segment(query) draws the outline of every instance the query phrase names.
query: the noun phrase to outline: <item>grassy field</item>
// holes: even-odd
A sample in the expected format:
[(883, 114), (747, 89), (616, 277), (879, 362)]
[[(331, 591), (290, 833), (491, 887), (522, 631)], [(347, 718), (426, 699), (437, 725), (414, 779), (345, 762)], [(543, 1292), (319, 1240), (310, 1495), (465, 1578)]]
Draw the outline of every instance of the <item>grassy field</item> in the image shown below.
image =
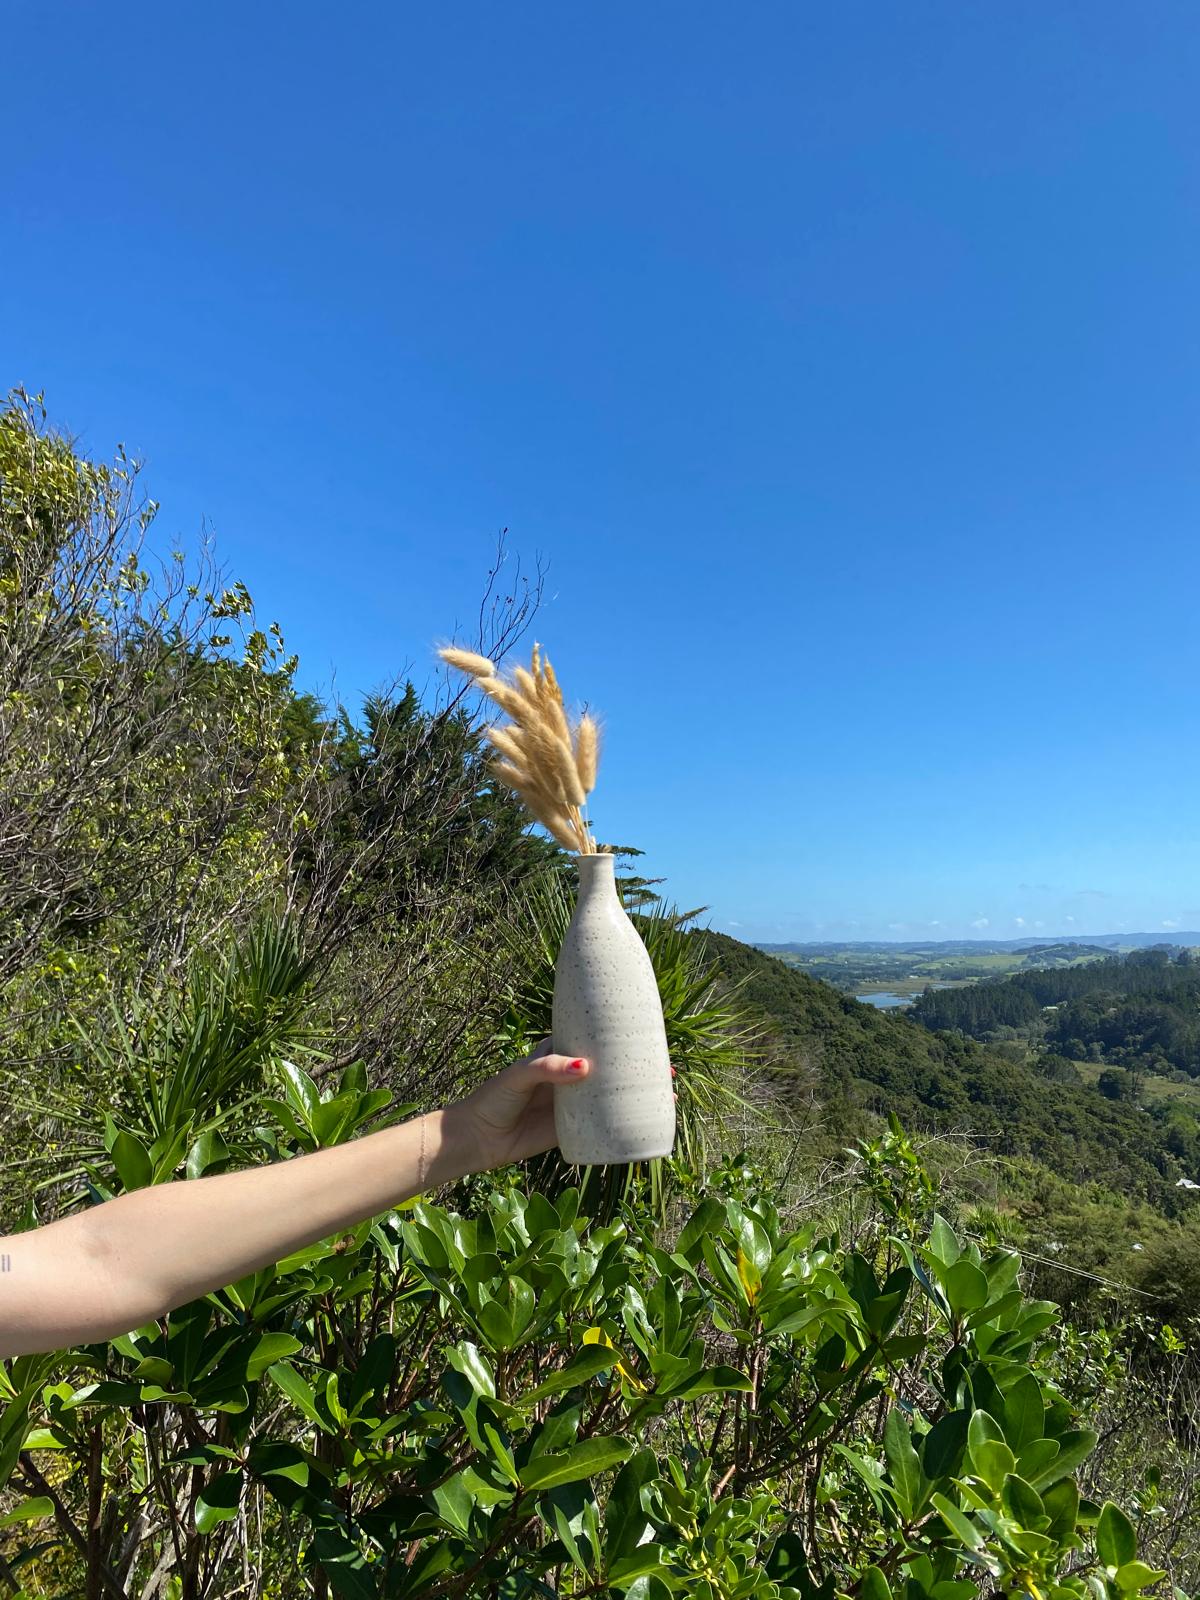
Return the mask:
[[(1142, 1080), (1140, 1099), (1143, 1104), (1172, 1101), (1181, 1102), (1200, 1114), (1200, 1079), (1186, 1083), (1178, 1082), (1152, 1074), (1145, 1074)], [(1094, 1086), (1102, 1073), (1111, 1067), (1109, 1063), (1073, 1062), (1084, 1082)]]
[[(890, 950), (885, 947), (866, 948), (849, 946), (818, 951), (784, 950), (770, 952), (778, 959), (844, 991), (860, 994), (887, 992), (918, 995), (927, 983), (956, 986), (994, 977), (1002, 977), (1031, 967), (1028, 950), (936, 951)], [(1101, 952), (1084, 953), (1071, 960), (1057, 960), (1054, 965), (1071, 965), (1098, 958)]]

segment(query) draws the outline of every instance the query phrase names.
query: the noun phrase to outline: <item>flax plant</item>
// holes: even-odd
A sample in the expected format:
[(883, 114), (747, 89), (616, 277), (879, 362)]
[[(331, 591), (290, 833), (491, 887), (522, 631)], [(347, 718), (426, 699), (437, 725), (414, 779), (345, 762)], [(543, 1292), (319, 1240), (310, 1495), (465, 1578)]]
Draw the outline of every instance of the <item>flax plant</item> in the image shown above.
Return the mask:
[[(735, 1129), (743, 1130), (740, 1143), (748, 1146), (778, 1125), (774, 1111), (751, 1086), (751, 1070), (766, 1045), (762, 1020), (740, 994), (748, 979), (728, 982), (702, 942), (683, 926), (691, 917), (661, 905), (633, 916), (655, 971), (677, 1094), (677, 1153), (669, 1162), (678, 1177), (701, 1177), (712, 1163), (717, 1145)], [(572, 915), (573, 893), (558, 873), (544, 872), (527, 878), (520, 890), (522, 914), (501, 930), (511, 973), (506, 1008), (491, 1042), (500, 1059), (524, 1054), (552, 1031), (556, 957)], [(554, 1150), (529, 1163), (529, 1185), (551, 1196), (572, 1183), (580, 1186), (590, 1215), (607, 1218), (642, 1184), (648, 1206), (662, 1222), (671, 1195), (666, 1160), (580, 1169), (568, 1166)]]
[(509, 723), (488, 725), (484, 731), (497, 753), (488, 764), (492, 775), (515, 792), (531, 815), (567, 850), (580, 854), (598, 853), (585, 813), (586, 799), (595, 786), (599, 752), (599, 727), (594, 717), (584, 712), (572, 726), (566, 712), (561, 687), (550, 661), (535, 641), (530, 668), (515, 666), (511, 679), (501, 677), (489, 657), (448, 645), (437, 652), (446, 663), (472, 677), (474, 684), (509, 716)]

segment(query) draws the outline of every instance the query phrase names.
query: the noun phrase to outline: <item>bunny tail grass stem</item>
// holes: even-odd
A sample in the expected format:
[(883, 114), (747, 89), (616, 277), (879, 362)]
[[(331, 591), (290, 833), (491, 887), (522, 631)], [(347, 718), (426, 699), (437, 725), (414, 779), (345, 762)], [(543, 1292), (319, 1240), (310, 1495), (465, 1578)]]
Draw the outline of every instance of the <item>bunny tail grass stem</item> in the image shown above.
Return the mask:
[(488, 658), (478, 653), (459, 649), (454, 647), (445, 647), (438, 652), (442, 659), (448, 664), (477, 678), (488, 678), (495, 675), (495, 664)]
[(526, 712), (526, 701), (519, 691), (511, 685), (496, 677), (488, 679), (477, 679), (477, 687), (490, 696), (516, 722), (520, 723)]
[(565, 712), (561, 687), (551, 664), (539, 642), (534, 644), (530, 669), (515, 665), (511, 681), (501, 678), (489, 658), (448, 645), (437, 652), (449, 664), (473, 676), (476, 688), (490, 697), (511, 720), (506, 726), (488, 725), (483, 731), (497, 753), (487, 765), (493, 777), (513, 790), (529, 812), (565, 848), (584, 855), (598, 852), (585, 811), (587, 796), (595, 784), (599, 734), (594, 719), (585, 715), (574, 730)]
[(527, 753), (523, 742), (510, 728), (492, 727), (487, 730), (487, 736), (498, 751), (516, 766), (523, 766), (527, 761)]
[(566, 716), (561, 688), (556, 675), (548, 657), (543, 657), (543, 673), (541, 683), (542, 701), (556, 733), (570, 746), (572, 742), (572, 732)]
[(516, 666), (514, 670), (514, 679), (531, 707), (537, 707), (540, 703), (540, 696), (537, 682), (530, 672), (521, 666)]
[(595, 785), (598, 760), (599, 732), (597, 722), (586, 712), (580, 719), (576, 732), (575, 759), (580, 783), (585, 793), (590, 793)]

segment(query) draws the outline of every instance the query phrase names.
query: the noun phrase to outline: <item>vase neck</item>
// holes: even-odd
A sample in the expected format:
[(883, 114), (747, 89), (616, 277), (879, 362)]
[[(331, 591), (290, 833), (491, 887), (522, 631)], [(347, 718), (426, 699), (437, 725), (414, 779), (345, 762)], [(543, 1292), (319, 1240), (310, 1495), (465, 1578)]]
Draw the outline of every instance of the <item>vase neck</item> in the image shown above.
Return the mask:
[(579, 899), (606, 898), (617, 898), (615, 880), (615, 857), (609, 852), (579, 854), (576, 859), (579, 882)]

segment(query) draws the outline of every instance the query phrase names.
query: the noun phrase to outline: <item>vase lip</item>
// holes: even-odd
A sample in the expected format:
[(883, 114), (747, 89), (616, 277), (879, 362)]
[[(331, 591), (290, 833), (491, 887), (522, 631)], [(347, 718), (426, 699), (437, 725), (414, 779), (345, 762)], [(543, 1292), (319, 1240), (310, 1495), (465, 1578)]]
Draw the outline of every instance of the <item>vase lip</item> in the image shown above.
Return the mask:
[(586, 861), (590, 862), (602, 860), (612, 863), (616, 860), (612, 852), (602, 851), (594, 851), (596, 852), (577, 853), (577, 866)]

